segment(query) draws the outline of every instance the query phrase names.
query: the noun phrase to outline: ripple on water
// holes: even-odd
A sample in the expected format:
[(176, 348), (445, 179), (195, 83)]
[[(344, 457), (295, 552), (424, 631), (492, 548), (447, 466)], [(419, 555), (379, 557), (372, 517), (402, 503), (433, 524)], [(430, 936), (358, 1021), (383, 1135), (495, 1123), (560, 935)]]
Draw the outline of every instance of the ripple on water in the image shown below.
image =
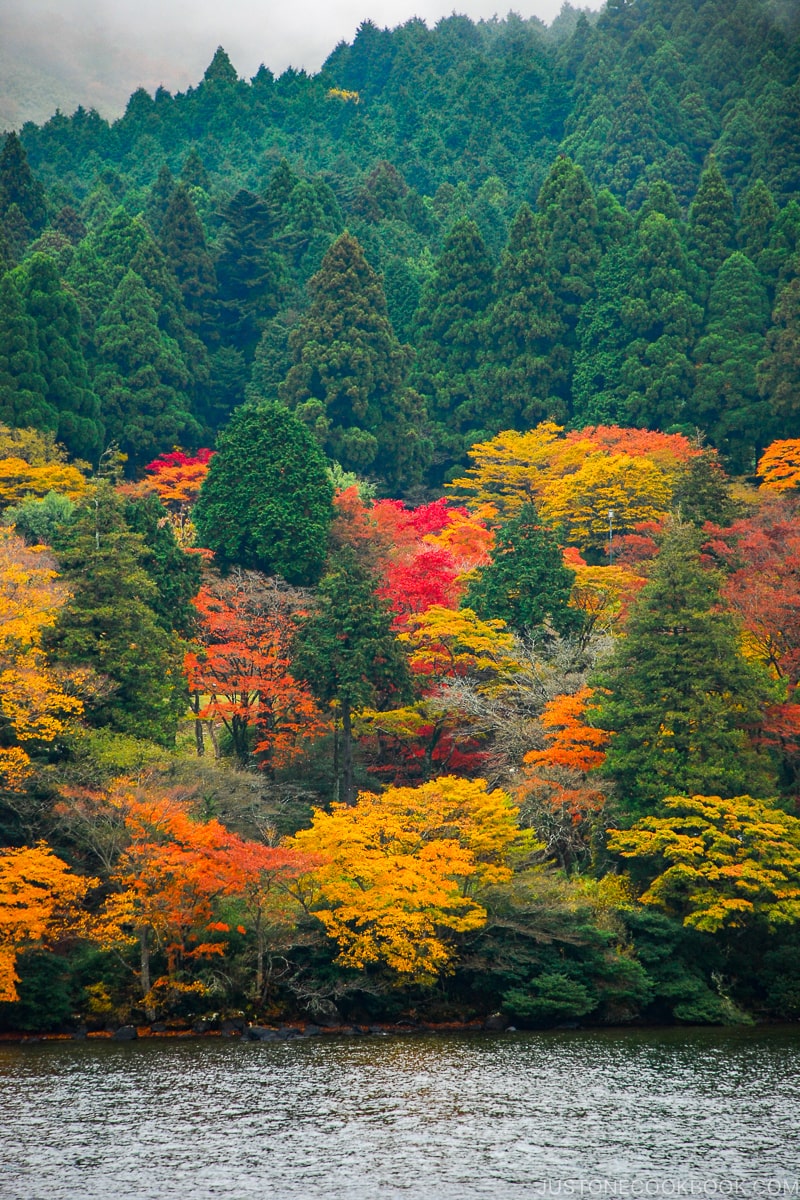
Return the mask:
[(571, 1193), (630, 1195), (632, 1187), (656, 1181), (667, 1195), (682, 1184), (742, 1181), (750, 1195), (770, 1194), (768, 1181), (795, 1180), (800, 1162), (800, 1126), (796, 1118), (796, 1087), (800, 1069), (800, 1029), (616, 1031), (449, 1037), (426, 1036), (256, 1044), (220, 1042), (59, 1043), (0, 1047), (0, 1195), (5, 1200), (251, 1200), (371, 1200), (396, 1197), (411, 1200), (504, 1200)]

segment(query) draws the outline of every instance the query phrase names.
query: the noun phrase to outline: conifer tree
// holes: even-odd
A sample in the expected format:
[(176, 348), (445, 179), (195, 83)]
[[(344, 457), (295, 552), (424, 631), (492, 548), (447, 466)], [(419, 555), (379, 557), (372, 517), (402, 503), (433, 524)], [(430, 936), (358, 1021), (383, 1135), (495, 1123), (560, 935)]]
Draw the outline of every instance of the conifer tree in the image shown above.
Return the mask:
[(558, 302), (558, 314), (567, 326), (568, 342), (571, 346), (581, 307), (592, 295), (594, 278), (600, 259), (600, 227), (596, 200), (583, 169), (566, 156), (562, 155), (556, 159), (539, 193), (537, 206), (540, 217), (540, 226), (546, 257), (555, 279), (555, 291)]
[(690, 410), (692, 418), (739, 473), (754, 469), (755, 455), (771, 425), (769, 406), (759, 396), (756, 378), (756, 365), (764, 354), (764, 336), (769, 318), (769, 307), (766, 286), (753, 262), (744, 253), (736, 252), (727, 259), (717, 274), (710, 292), (705, 330), (693, 353), (697, 366)]
[(15, 280), (24, 299), (26, 311), (36, 324), (40, 369), (45, 381), (45, 397), (48, 407), (58, 415), (56, 435), (75, 457), (93, 460), (100, 451), (104, 434), (98, 399), (91, 385), (81, 343), (80, 316), (75, 301), (62, 285), (53, 259), (41, 254), (34, 254), (15, 274)]
[(288, 284), (284, 262), (272, 246), (273, 221), (268, 205), (251, 192), (241, 189), (225, 207), (224, 218), (227, 226), (216, 263), (216, 272), (219, 285), (220, 323), (228, 340), (250, 360), (265, 322), (277, 311), (286, 292)]
[(158, 589), (143, 565), (147, 553), (141, 535), (130, 531), (124, 519), (122, 502), (109, 483), (101, 481), (94, 487), (72, 522), (62, 527), (56, 547), (62, 572), (71, 594), (46, 639), (47, 648), (58, 661), (91, 668), (107, 681), (107, 686), (98, 688), (86, 709), (89, 723), (166, 745), (174, 743), (178, 717), (185, 704), (179, 641), (162, 627), (154, 610)]
[(191, 416), (187, 393), (188, 373), (177, 343), (159, 330), (156, 312), (144, 281), (130, 269), (119, 285), (99, 322), (95, 337), (98, 359), (94, 384), (100, 397), (108, 439), (116, 441), (134, 469), (181, 441), (190, 442), (200, 432)]
[(211, 183), (209, 175), (196, 147), (192, 146), (182, 165), (180, 176), (181, 180), (187, 188), (197, 187), (206, 192), (210, 191)]
[(754, 263), (758, 263), (760, 256), (767, 246), (778, 211), (771, 192), (762, 179), (758, 178), (750, 185), (745, 193), (742, 201), (738, 235), (738, 246)]
[(313, 431), (328, 454), (349, 470), (378, 472), (395, 484), (419, 474), (425, 454), (424, 419), (418, 398), (406, 388), (406, 378), (412, 351), (399, 343), (391, 327), (381, 280), (367, 261), (357, 240), (345, 231), (329, 249), (317, 274), (309, 281), (310, 306), (288, 337), (293, 362), (279, 395)]
[(769, 795), (775, 783), (768, 760), (754, 751), (746, 731), (756, 726), (772, 691), (766, 672), (741, 654), (739, 631), (732, 616), (719, 608), (719, 578), (701, 565), (697, 535), (691, 527), (678, 527), (664, 544), (650, 579), (632, 606), (624, 637), (594, 679), (597, 695), (596, 724), (613, 733), (602, 771), (617, 783), (619, 807), (634, 818), (655, 810), (665, 796), (703, 794), (727, 797), (744, 794)]
[(175, 179), (168, 165), (164, 163), (160, 168), (155, 181), (150, 189), (145, 203), (144, 214), (151, 231), (155, 237), (160, 237), (165, 219), (176, 185)]
[(528, 429), (547, 417), (565, 416), (568, 385), (565, 354), (559, 342), (566, 329), (557, 315), (552, 273), (546, 260), (536, 220), (530, 208), (522, 205), (510, 230), (508, 244), (503, 253), (496, 281), (496, 300), (488, 320), (488, 349), (489, 366), (487, 389), (493, 394), (492, 432), (513, 428)]
[(659, 135), (656, 118), (647, 92), (640, 77), (634, 75), (630, 79), (624, 96), (614, 109), (605, 146), (601, 149), (602, 182), (607, 184), (615, 194), (621, 197), (629, 208), (635, 208), (637, 197), (644, 191), (647, 168), (662, 159), (666, 151), (666, 145)]
[(29, 232), (27, 241), (43, 230), (47, 218), (44, 188), (31, 171), (23, 145), (15, 131), (6, 136), (0, 155), (0, 218), (4, 217), (12, 206), (16, 206)]
[(205, 232), (190, 195), (185, 186), (180, 184), (175, 187), (165, 214), (160, 235), (160, 245), (180, 287), (192, 325), (200, 328), (208, 319), (209, 310), (217, 289), (217, 282), (213, 264), (206, 242)]
[(0, 280), (0, 422), (15, 427), (45, 429), (55, 432), (58, 427), (58, 411), (48, 404), (45, 397), (46, 383), (40, 364), (36, 324), (27, 312), (12, 272), (7, 272)]
[(521, 634), (529, 636), (544, 625), (549, 625), (561, 634), (576, 630), (581, 623), (580, 613), (568, 606), (575, 573), (564, 565), (561, 549), (552, 531), (541, 523), (533, 504), (525, 504), (517, 515), (501, 526), (496, 535), (490, 561), (471, 584), (463, 603), (485, 619), (501, 619)]
[(307, 683), (321, 705), (328, 706), (336, 701), (342, 722), (343, 742), (342, 765), (342, 800), (348, 804), (354, 803), (352, 745), (352, 715), (355, 710), (382, 701), (382, 707), (410, 699), (410, 681), (405, 654), (391, 630), (392, 614), (387, 603), (375, 595), (376, 580), (362, 565), (352, 548), (344, 547), (332, 557), (318, 588), (316, 609), (299, 626), (294, 648), (293, 668), (298, 678)]
[(734, 250), (736, 231), (732, 197), (713, 156), (703, 172), (698, 189), (689, 211), (689, 237), (692, 254), (705, 279), (712, 282), (718, 269)]
[(275, 401), (244, 405), (236, 409), (228, 426), (219, 435), (217, 448), (193, 513), (200, 543), (213, 550), (223, 570), (233, 564), (282, 575), (293, 585), (317, 582), (324, 565), (332, 507), (333, 488), (328, 477), (326, 461), (311, 432), (284, 407)]
[(413, 376), (414, 385), (428, 400), (429, 412), (437, 427), (437, 441), (453, 455), (461, 455), (489, 416), (490, 398), (480, 394), (476, 372), (482, 360), (486, 339), (485, 323), (493, 297), (493, 267), (475, 222), (463, 219), (455, 224), (447, 237), (431, 278), (424, 287), (417, 316), (414, 343), (418, 355)]
[(796, 274), (784, 287), (778, 297), (772, 316), (772, 324), (766, 338), (766, 353), (757, 366), (757, 381), (760, 394), (767, 403), (773, 420), (771, 432), (773, 437), (792, 437), (797, 434), (800, 405), (800, 274)]

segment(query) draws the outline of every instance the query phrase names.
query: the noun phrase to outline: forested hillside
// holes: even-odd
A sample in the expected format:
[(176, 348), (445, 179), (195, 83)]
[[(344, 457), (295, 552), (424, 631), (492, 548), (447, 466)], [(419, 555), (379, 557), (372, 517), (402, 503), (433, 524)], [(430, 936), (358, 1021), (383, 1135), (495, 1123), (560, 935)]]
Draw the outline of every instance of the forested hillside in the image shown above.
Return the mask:
[(567, 1021), (729, 1022), (800, 1017), (800, 702), (800, 534), (800, 42), (792, 8), (754, 0), (611, 0), (597, 18), (566, 7), (550, 29), (535, 20), (411, 22), (391, 32), (363, 24), (352, 46), (337, 46), (318, 76), (262, 71), (246, 83), (219, 49), (199, 86), (182, 95), (136, 93), (117, 123), (81, 110), (5, 136), (0, 169), (0, 1025), (13, 1030), (160, 1022), (275, 1021), (509, 1020), (532, 1027)]

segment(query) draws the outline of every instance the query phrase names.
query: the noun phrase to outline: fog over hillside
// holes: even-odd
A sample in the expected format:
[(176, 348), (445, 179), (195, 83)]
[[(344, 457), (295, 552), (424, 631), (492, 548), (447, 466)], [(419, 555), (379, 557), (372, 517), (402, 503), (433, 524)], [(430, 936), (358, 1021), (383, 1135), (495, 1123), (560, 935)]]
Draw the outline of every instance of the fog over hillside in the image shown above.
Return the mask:
[[(265, 4), (259, 0), (232, 0), (222, 7), (216, 0), (30, 0), (0, 0), (0, 128), (18, 128), (25, 120), (44, 121), (58, 108), (69, 114), (80, 104), (98, 109), (106, 118), (121, 115), (130, 94), (140, 85), (152, 91), (161, 84), (175, 93), (199, 81), (218, 44), (224, 45), (241, 76), (251, 77), (262, 62), (278, 74), (290, 66), (316, 72), (339, 40), (351, 40), (359, 24), (367, 18), (382, 26), (394, 26), (417, 15), (432, 24), (455, 8), (474, 19), (491, 18), (497, 11), (493, 0), (463, 0), (455, 7), (447, 0), (375, 0), (300, 0), (290, 5)], [(514, 9), (523, 17), (536, 16), (549, 23), (559, 14), (560, 0), (528, 0)], [(599, 10), (602, 0), (584, 0), (580, 7)]]

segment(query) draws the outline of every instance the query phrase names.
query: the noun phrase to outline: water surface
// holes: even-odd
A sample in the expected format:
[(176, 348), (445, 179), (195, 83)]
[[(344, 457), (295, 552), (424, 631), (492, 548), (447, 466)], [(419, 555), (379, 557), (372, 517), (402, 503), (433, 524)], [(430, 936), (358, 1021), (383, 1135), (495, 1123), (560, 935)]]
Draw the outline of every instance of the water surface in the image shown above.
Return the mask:
[(711, 1195), (800, 1197), (800, 1026), (782, 1030), (647, 1030), (451, 1036), (421, 1035), (355, 1039), (332, 1037), (284, 1043), (233, 1043), (221, 1040), (51, 1043), (0, 1046), (0, 1195), (5, 1200), (251, 1200), (376, 1200), (460, 1200), (567, 1195)]

